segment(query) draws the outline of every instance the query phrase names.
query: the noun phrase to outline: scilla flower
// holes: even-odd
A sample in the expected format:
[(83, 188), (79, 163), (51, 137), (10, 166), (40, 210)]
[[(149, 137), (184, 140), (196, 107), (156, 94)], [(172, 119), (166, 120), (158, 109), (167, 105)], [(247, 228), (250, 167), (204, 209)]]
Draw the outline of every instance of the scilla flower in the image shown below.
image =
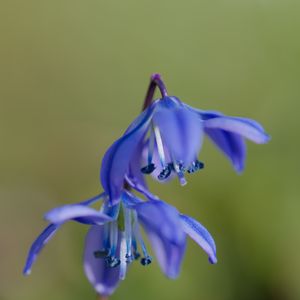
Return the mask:
[[(107, 151), (102, 162), (101, 175), (101, 181), (105, 190), (110, 197), (112, 204), (116, 204), (120, 199), (122, 182), (127, 175), (133, 174), (136, 178), (140, 178), (142, 174), (154, 174), (158, 180), (165, 181), (173, 175), (177, 175), (182, 185), (186, 184), (185, 173), (193, 173), (203, 168), (204, 164), (197, 159), (201, 148), (204, 134), (208, 136), (230, 161), (237, 172), (241, 172), (244, 168), (246, 153), (245, 138), (260, 145), (269, 141), (269, 136), (260, 124), (253, 120), (239, 117), (226, 116), (219, 112), (198, 110), (187, 105), (174, 96), (168, 96), (166, 88), (159, 74), (154, 74), (151, 79), (144, 106), (144, 111), (132, 123), (121, 138), (116, 141)], [(160, 90), (162, 98), (152, 102), (154, 91), (157, 86)]]
[[(166, 276), (173, 279), (178, 276), (186, 247), (186, 235), (188, 235), (202, 247), (207, 254), (211, 263), (217, 263), (215, 243), (209, 232), (198, 222), (192, 218), (179, 213), (175, 208), (160, 200), (148, 192), (142, 191), (148, 197), (147, 201), (140, 199), (127, 189), (123, 189), (120, 202), (112, 207), (106, 194), (99, 195), (89, 200), (76, 204), (67, 205), (53, 209), (44, 216), (51, 223), (40, 235), (33, 244), (29, 252), (24, 270), (24, 274), (29, 274), (32, 266), (43, 247), (54, 235), (59, 228), (65, 223), (72, 220), (85, 224), (91, 225), (85, 240), (84, 259), (84, 266), (85, 274), (97, 293), (103, 296), (107, 296), (112, 294), (120, 281), (125, 278), (127, 268), (134, 261), (140, 260), (141, 265), (146, 266), (153, 260), (147, 250), (140, 231), (142, 226), (146, 233), (161, 268)], [(104, 200), (100, 211), (88, 206), (100, 200)], [(132, 187), (137, 189), (133, 183)]]

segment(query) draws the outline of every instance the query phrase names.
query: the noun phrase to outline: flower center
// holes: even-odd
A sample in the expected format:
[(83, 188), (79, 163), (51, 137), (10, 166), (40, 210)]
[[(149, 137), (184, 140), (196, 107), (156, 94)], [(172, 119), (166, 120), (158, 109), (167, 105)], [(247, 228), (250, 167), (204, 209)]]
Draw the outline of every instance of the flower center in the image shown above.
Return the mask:
[[(108, 267), (114, 268), (120, 266), (120, 271), (119, 275), (120, 279), (125, 279), (127, 269), (127, 265), (136, 260), (140, 259), (140, 263), (144, 266), (151, 264), (152, 258), (148, 253), (144, 242), (141, 235), (136, 211), (128, 208), (121, 204), (118, 204), (119, 208), (109, 207), (104, 205), (103, 211), (109, 215), (113, 215), (112, 210), (119, 211), (116, 220), (104, 225), (103, 243), (103, 249), (94, 251), (94, 257), (98, 259), (104, 259)], [(138, 244), (142, 250), (143, 258), (138, 251), (138, 250)]]
[(152, 125), (150, 135), (148, 141), (148, 146), (147, 150), (148, 154), (147, 165), (141, 168), (141, 172), (144, 174), (151, 174), (158, 167), (153, 163), (153, 159), (154, 151), (157, 151), (158, 156), (161, 170), (157, 177), (159, 181), (166, 180), (174, 171), (179, 179), (181, 185), (185, 185), (187, 183), (185, 177), (186, 172), (190, 173), (194, 173), (204, 168), (204, 163), (197, 160), (193, 161), (189, 166), (185, 166), (184, 162), (176, 160), (173, 156), (172, 152), (164, 146), (164, 145), (159, 128), (156, 126)]

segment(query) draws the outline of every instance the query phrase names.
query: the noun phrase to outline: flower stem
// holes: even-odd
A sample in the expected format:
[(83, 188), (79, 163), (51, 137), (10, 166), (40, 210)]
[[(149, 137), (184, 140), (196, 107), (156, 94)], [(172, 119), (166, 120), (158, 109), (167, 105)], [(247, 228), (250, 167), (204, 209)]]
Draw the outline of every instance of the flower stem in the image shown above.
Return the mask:
[(97, 300), (107, 300), (110, 298), (107, 296), (97, 295)]
[(167, 90), (165, 85), (162, 79), (160, 74), (156, 73), (154, 74), (152, 74), (150, 81), (150, 82), (146, 95), (144, 103), (142, 110), (145, 110), (151, 103), (153, 99), (154, 94), (156, 87), (158, 87), (162, 96), (163, 97), (168, 96)]

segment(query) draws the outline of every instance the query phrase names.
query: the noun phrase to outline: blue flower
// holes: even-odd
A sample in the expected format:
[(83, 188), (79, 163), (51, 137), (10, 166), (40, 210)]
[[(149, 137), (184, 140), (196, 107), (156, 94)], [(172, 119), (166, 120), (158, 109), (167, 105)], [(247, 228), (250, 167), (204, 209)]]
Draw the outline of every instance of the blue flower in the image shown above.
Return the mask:
[[(147, 250), (140, 231), (141, 225), (145, 231), (162, 270), (166, 276), (173, 279), (178, 276), (186, 247), (186, 235), (188, 235), (208, 253), (209, 260), (212, 264), (217, 263), (215, 243), (208, 231), (198, 222), (192, 218), (179, 213), (176, 209), (147, 192), (147, 196), (152, 198), (146, 201), (142, 200), (124, 188), (121, 197), (121, 201), (112, 207), (106, 194), (99, 195), (89, 200), (76, 204), (67, 205), (53, 209), (44, 216), (51, 223), (40, 235), (33, 244), (29, 252), (23, 274), (29, 274), (32, 266), (43, 247), (54, 235), (61, 225), (70, 220), (91, 225), (86, 237), (84, 253), (84, 268), (86, 276), (97, 292), (102, 295), (109, 295), (113, 293), (120, 281), (125, 278), (127, 268), (130, 263), (138, 259), (143, 266), (149, 265), (152, 259)], [(101, 199), (105, 199), (99, 211), (88, 206)]]
[[(96, 211), (88, 206), (104, 198), (105, 194), (103, 193), (88, 200), (74, 204), (70, 205), (65, 205), (53, 211), (56, 212), (56, 220), (48, 225), (33, 243), (28, 254), (25, 266), (23, 270), (24, 275), (30, 275), (32, 266), (34, 264), (38, 255), (50, 239), (54, 236), (57, 231), (65, 221), (71, 221), (71, 220), (86, 224), (101, 224), (110, 219), (110, 217)], [(51, 217), (51, 212), (49, 213), (50, 217)]]
[(142, 174), (153, 174), (159, 181), (165, 181), (177, 175), (182, 185), (186, 184), (185, 173), (193, 173), (203, 168), (205, 164), (197, 159), (202, 146), (204, 134), (208, 136), (230, 161), (237, 172), (243, 172), (246, 155), (245, 138), (257, 144), (267, 143), (270, 138), (261, 125), (254, 120), (238, 117), (226, 116), (219, 112), (198, 110), (187, 105), (175, 97), (166, 95), (151, 103), (133, 122), (128, 128), (122, 137), (117, 140), (108, 150), (103, 158), (101, 172), (101, 182), (113, 205), (120, 201), (122, 186), (125, 176), (137, 178), (140, 183), (145, 184)]
[[(172, 206), (164, 202), (149, 192), (144, 178), (144, 174), (151, 174), (161, 181), (165, 181), (177, 175), (182, 185), (186, 184), (185, 173), (193, 173), (203, 168), (204, 164), (198, 160), (204, 134), (208, 135), (211, 139), (230, 161), (237, 172), (243, 171), (246, 154), (245, 138), (257, 143), (266, 143), (269, 139), (261, 125), (250, 119), (226, 116), (218, 112), (197, 110), (185, 104), (175, 97), (169, 95), (159, 75), (154, 73), (151, 80), (142, 113), (135, 119), (122, 136), (108, 149), (103, 158), (100, 177), (105, 192), (87, 200), (79, 203), (62, 206), (49, 211), (45, 216), (49, 224), (31, 246), (24, 269), (24, 274), (30, 274), (32, 266), (40, 252), (61, 226), (68, 221), (74, 221), (91, 226), (86, 237), (84, 255), (84, 268), (86, 276), (97, 292), (102, 295), (111, 295), (121, 280), (125, 278), (127, 266), (137, 259), (145, 266), (150, 264), (152, 259), (147, 250), (140, 231), (141, 226), (144, 229), (162, 270), (167, 277), (174, 278), (178, 276), (185, 251), (187, 234), (207, 253), (210, 263), (217, 263), (215, 243), (208, 231), (196, 220), (180, 213)], [(162, 98), (152, 102), (156, 86), (161, 90)], [(100, 200), (104, 201), (99, 211), (89, 206)], [(146, 200), (139, 199), (131, 190), (141, 193)]]

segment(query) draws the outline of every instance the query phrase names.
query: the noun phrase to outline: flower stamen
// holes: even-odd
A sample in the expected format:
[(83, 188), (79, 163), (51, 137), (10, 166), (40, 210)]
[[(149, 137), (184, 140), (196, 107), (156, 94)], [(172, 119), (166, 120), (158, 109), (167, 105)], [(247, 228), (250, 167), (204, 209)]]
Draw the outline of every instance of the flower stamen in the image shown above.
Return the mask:
[(166, 166), (166, 162), (164, 149), (162, 140), (159, 128), (157, 126), (153, 126), (153, 130), (155, 135), (155, 139), (159, 156), (160, 161), (163, 168)]
[(133, 236), (132, 241), (133, 252), (133, 256), (135, 260), (139, 259), (141, 255), (140, 254), (138, 251), (137, 247), (137, 243), (135, 237), (136, 236)]
[(145, 174), (150, 174), (154, 171), (156, 167), (155, 167), (154, 163), (151, 163), (146, 166), (142, 168), (141, 167), (141, 172)]
[(131, 215), (131, 210), (123, 206), (123, 210), (125, 222), (125, 232), (126, 250), (126, 255), (125, 253), (126, 262), (129, 263), (132, 261), (132, 227), (131, 220), (132, 222)]
[(148, 165), (142, 168), (141, 167), (141, 172), (145, 174), (150, 174), (154, 171), (156, 167), (155, 167), (154, 163), (152, 163), (154, 148), (155, 139), (154, 135), (153, 130), (151, 130), (148, 145)]
[(204, 163), (198, 160), (195, 160), (192, 164), (188, 169), (187, 172), (190, 173), (194, 173), (204, 168)]
[[(133, 213), (134, 219), (134, 234), (135, 238), (139, 241), (144, 257), (141, 258), (140, 263), (144, 266), (149, 265), (152, 261), (152, 259), (150, 255), (149, 255), (144, 242), (141, 235), (139, 228), (139, 225), (138, 225), (136, 212)], [(136, 259), (140, 257), (138, 255), (138, 257)]]
[(127, 244), (126, 234), (123, 231), (121, 234), (120, 257), (120, 271), (119, 278), (122, 280), (124, 280), (126, 276), (127, 264), (126, 258)]
[(115, 257), (109, 256), (110, 257), (106, 258), (106, 263), (107, 263), (109, 267), (114, 268), (120, 265), (121, 262), (120, 259)]
[(114, 258), (116, 254), (118, 238), (118, 225), (117, 221), (114, 221), (110, 223), (110, 253), (109, 253), (111, 258)]
[(94, 251), (94, 254), (95, 258), (104, 258), (108, 257), (109, 253), (109, 250), (107, 249), (104, 249), (100, 250)]
[(185, 169), (183, 163), (179, 162), (173, 162), (173, 166), (174, 170), (176, 173), (178, 177), (180, 184), (183, 186), (187, 184), (187, 182), (184, 175)]
[(166, 165), (158, 176), (159, 181), (160, 180), (164, 180), (169, 177), (171, 173), (173, 168), (173, 164), (171, 163), (170, 163)]

